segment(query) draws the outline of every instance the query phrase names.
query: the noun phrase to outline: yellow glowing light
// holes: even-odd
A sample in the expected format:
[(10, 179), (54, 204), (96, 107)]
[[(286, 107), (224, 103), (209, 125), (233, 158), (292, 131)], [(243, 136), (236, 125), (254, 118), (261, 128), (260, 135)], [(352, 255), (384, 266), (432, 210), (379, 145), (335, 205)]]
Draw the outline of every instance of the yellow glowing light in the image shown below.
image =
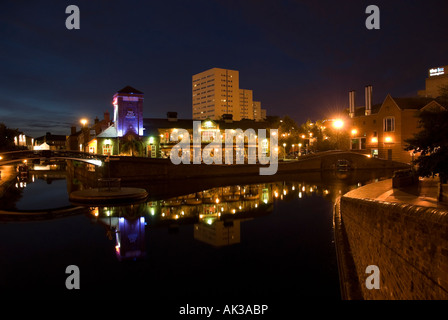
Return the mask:
[(385, 142), (392, 142), (392, 138), (388, 136), (389, 137), (385, 137)]
[(351, 131), (352, 135), (356, 135), (357, 134), (357, 130), (356, 129), (352, 129)]
[(216, 198), (215, 202), (218, 204), (220, 202), (219, 198)]
[(373, 143), (377, 143), (378, 141), (377, 137), (372, 137), (371, 142)]
[(86, 126), (87, 122), (88, 122), (87, 119), (81, 119), (80, 122), (83, 126)]
[(337, 129), (341, 129), (344, 125), (344, 122), (342, 120), (338, 119), (336, 120), (334, 120), (333, 125), (333, 127)]

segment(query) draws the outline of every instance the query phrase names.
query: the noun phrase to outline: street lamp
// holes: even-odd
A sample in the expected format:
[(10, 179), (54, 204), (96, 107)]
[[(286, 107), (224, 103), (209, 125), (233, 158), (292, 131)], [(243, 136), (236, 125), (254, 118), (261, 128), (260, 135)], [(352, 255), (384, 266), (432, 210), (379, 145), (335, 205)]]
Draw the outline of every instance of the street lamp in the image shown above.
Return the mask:
[(298, 146), (298, 155), (301, 156), (301, 151), (302, 143), (299, 143)]
[(284, 161), (286, 157), (286, 143), (283, 143), (284, 151)]
[(87, 122), (87, 119), (84, 119), (84, 118), (80, 120), (81, 123), (83, 127), (86, 126)]
[(339, 133), (340, 129), (344, 126), (344, 122), (340, 119), (337, 119), (333, 121), (333, 126), (337, 131), (336, 135), (337, 141), (337, 147), (339, 150)]
[(340, 129), (344, 126), (344, 122), (340, 119), (336, 119), (335, 121), (334, 119), (333, 126), (336, 129)]

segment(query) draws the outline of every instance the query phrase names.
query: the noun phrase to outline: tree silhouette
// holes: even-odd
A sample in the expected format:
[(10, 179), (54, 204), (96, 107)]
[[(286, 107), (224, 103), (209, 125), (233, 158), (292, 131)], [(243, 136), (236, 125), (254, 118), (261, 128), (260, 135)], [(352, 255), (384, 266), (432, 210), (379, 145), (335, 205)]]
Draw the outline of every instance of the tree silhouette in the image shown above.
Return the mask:
[(421, 131), (415, 134), (413, 138), (404, 141), (408, 144), (405, 149), (420, 154), (414, 162), (417, 166), (417, 172), (420, 176), (427, 177), (439, 174), (440, 181), (443, 183), (447, 183), (448, 173), (448, 111), (424, 111), (420, 113), (420, 125)]

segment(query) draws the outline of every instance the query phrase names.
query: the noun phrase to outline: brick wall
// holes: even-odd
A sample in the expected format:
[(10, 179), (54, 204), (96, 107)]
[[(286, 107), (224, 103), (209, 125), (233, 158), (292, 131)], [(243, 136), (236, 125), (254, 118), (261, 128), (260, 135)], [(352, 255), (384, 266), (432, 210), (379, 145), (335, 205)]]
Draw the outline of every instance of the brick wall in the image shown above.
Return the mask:
[[(342, 220), (356, 269), (357, 275), (364, 299), (396, 299), (405, 300), (448, 299), (448, 212), (434, 208), (427, 208), (395, 203), (378, 202), (378, 201), (345, 196), (341, 198), (340, 209)], [(380, 289), (366, 289), (365, 281), (369, 275), (364, 272), (369, 264), (379, 266), (380, 274)]]

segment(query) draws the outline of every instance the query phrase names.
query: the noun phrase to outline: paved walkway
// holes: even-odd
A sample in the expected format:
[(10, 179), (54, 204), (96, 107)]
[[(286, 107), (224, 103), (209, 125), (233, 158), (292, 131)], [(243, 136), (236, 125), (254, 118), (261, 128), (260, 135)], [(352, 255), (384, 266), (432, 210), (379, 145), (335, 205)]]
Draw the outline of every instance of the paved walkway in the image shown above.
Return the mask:
[(420, 178), (419, 183), (414, 185), (401, 188), (392, 188), (392, 179), (381, 181), (377, 183), (370, 184), (363, 188), (356, 189), (348, 193), (347, 196), (352, 197), (375, 199), (380, 201), (406, 203), (421, 206), (448, 209), (448, 203), (438, 201), (438, 185), (439, 181), (438, 178)]

